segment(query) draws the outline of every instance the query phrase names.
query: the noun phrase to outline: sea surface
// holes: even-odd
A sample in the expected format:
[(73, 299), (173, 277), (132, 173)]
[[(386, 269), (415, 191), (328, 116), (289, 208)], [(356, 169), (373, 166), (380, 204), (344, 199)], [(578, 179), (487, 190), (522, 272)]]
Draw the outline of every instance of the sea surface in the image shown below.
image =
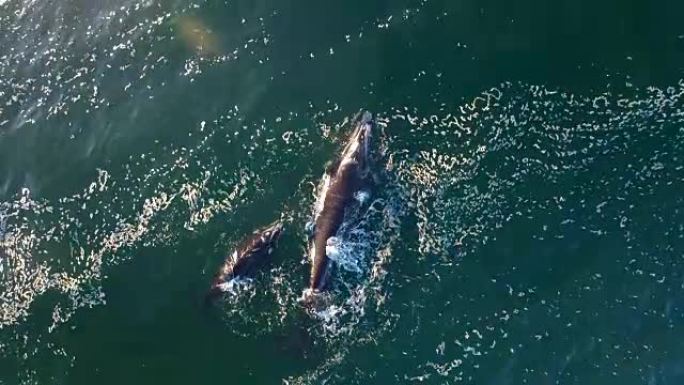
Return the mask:
[[(0, 385), (213, 384), (582, 384), (684, 384), (684, 2), (620, 0), (465, 0), (327, 1), (205, 0), (0, 0)], [(306, 222), (311, 219), (317, 186), (328, 161), (335, 157), (351, 129), (350, 120), (363, 109), (377, 117), (373, 140), (375, 187), (365, 210), (339, 247), (331, 297), (326, 307), (313, 312), (297, 302), (308, 282)], [(247, 234), (279, 217), (287, 224), (271, 264), (246, 285), (209, 307), (201, 300), (222, 260)]]

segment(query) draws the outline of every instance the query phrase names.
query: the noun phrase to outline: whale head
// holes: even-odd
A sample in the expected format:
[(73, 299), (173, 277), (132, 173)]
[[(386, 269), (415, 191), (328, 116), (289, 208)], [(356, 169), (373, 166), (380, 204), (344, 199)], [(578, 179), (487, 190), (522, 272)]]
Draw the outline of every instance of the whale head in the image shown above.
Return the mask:
[(283, 231), (283, 221), (278, 220), (263, 228), (257, 231), (261, 236), (263, 243), (270, 246), (279, 238)]
[(209, 291), (205, 297), (205, 303), (209, 304), (216, 298), (220, 296), (225, 292), (235, 292), (235, 288), (243, 287), (245, 282), (251, 282), (250, 278), (257, 270), (268, 262), (274, 250), (276, 242), (283, 232), (284, 224), (282, 220), (278, 220), (254, 232), (252, 236), (241, 246), (234, 250), (225, 260), (214, 277)]
[(356, 162), (362, 170), (367, 169), (370, 154), (372, 133), (374, 123), (372, 114), (367, 111), (363, 111), (356, 117), (354, 125), (354, 129), (346, 145), (342, 154), (342, 163), (349, 162)]

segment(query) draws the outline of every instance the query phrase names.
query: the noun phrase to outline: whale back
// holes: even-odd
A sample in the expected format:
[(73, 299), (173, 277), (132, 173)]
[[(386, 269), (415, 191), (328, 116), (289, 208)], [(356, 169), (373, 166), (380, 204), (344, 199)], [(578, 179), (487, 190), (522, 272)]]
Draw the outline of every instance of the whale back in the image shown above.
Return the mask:
[(359, 189), (362, 181), (358, 168), (358, 163), (348, 162), (340, 165), (335, 172), (323, 200), (322, 208), (316, 220), (313, 242), (312, 272), (310, 282), (310, 289), (325, 290), (328, 264), (328, 258), (326, 251), (327, 240), (336, 234), (343, 222), (346, 208), (353, 200), (354, 192)]
[(221, 284), (239, 277), (249, 277), (253, 275), (268, 262), (283, 229), (282, 223), (276, 222), (264, 228), (256, 231), (248, 238), (244, 241), (230, 254), (225, 258), (223, 263), (214, 277), (210, 290), (209, 296), (216, 296), (221, 294)]

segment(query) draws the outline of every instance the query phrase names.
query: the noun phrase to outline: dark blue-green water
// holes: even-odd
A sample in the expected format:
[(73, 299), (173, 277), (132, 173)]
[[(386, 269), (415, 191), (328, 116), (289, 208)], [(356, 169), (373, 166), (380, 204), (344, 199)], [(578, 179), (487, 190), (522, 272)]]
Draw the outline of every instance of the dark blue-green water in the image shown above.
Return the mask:
[[(410, 1), (272, 1), (0, 0), (0, 384), (504, 384), (684, 384), (684, 89), (684, 3), (673, 1)], [(327, 161), (335, 156), (349, 130), (348, 120), (362, 108), (377, 115), (374, 169), (380, 183), (345, 255), (347, 266), (336, 270), (330, 306), (318, 313), (309, 312), (296, 301), (309, 281), (305, 224), (311, 218), (315, 190)], [(246, 234), (282, 215), (288, 223), (271, 265), (257, 276), (251, 288), (204, 308), (201, 299), (222, 259)]]

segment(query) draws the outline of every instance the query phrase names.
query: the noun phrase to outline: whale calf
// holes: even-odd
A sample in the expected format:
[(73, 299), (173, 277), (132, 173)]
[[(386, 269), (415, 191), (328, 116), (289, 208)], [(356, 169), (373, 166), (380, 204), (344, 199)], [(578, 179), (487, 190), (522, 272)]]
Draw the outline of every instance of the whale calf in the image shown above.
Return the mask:
[(345, 212), (355, 199), (361, 201), (367, 199), (368, 193), (363, 190), (367, 183), (369, 172), (370, 141), (373, 127), (373, 116), (368, 112), (362, 112), (355, 122), (355, 127), (337, 160), (331, 163), (327, 168), (320, 185), (314, 212), (313, 228), (309, 254), (311, 262), (311, 271), (308, 292), (312, 294), (325, 291), (328, 285), (330, 273), (330, 257), (327, 252), (336, 238), (337, 233), (345, 218)]
[(283, 230), (283, 225), (281, 221), (276, 221), (265, 227), (257, 230), (249, 237), (242, 242), (231, 254), (227, 256), (215, 276), (206, 297), (206, 301), (209, 302), (219, 296), (229, 288), (231, 283), (248, 278), (254, 275), (258, 269), (265, 265), (273, 251), (276, 243)]

